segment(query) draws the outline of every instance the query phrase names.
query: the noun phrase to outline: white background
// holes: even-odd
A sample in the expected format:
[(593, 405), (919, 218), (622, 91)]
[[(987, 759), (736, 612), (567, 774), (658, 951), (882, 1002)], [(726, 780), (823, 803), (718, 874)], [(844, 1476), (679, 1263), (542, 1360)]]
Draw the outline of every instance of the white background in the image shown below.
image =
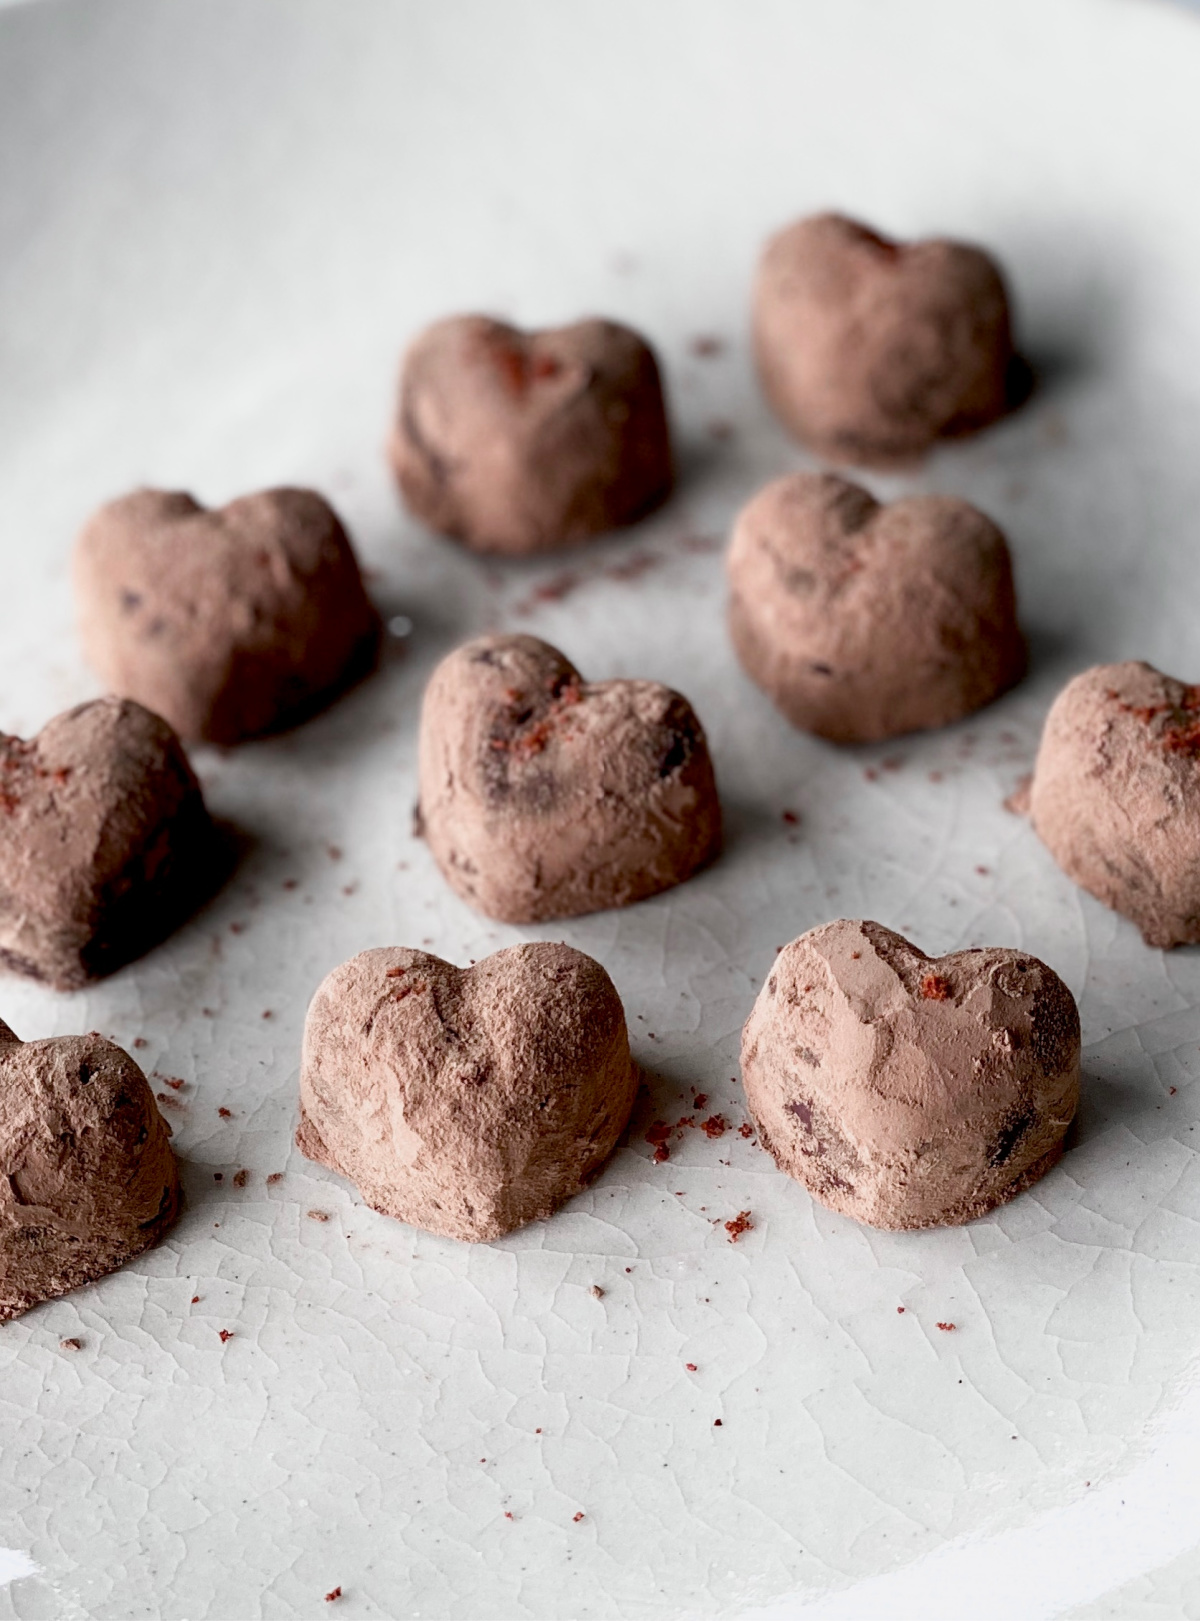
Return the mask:
[[(66, 561), (76, 528), (97, 502), (144, 480), (216, 502), (277, 481), (310, 482), (333, 498), (353, 532), (383, 611), (415, 622), (374, 679), (298, 733), (230, 753), (196, 752), (212, 808), (244, 832), (242, 869), (207, 912), (144, 962), (74, 998), (5, 980), (0, 1013), (25, 1038), (99, 1027), (185, 1086), (171, 1112), (189, 1203), (172, 1238), (121, 1274), (0, 1329), (0, 1583), (2, 1621), (352, 1617), (1172, 1617), (1200, 1614), (1199, 954), (1160, 954), (1070, 885), (1002, 801), (1031, 762), (1046, 704), (1070, 672), (1093, 661), (1143, 655), (1184, 679), (1200, 679), (1200, 208), (1200, 26), (1153, 0), (439, 0), (50, 0), (0, 13), (0, 726), (24, 734), (96, 690), (74, 642)], [(675, 894), (550, 931), (600, 958), (621, 988), (649, 1085), (628, 1139), (596, 1186), (552, 1221), (485, 1248), (458, 1247), (381, 1218), (291, 1148), (302, 1013), (327, 968), (370, 944), (425, 944), (460, 963), (533, 933), (487, 924), (449, 894), (410, 831), (417, 704), (430, 666), (457, 641), (487, 626), (525, 628), (558, 643), (590, 675), (657, 676), (688, 694), (709, 730), (729, 823), (725, 858)], [(1025, 686), (968, 725), (877, 750), (838, 750), (792, 732), (738, 673), (724, 633), (721, 543), (737, 508), (766, 477), (811, 463), (767, 418), (747, 357), (748, 281), (768, 230), (827, 205), (903, 234), (943, 231), (987, 242), (1007, 265), (1042, 389), (1021, 416), (875, 490), (936, 489), (969, 496), (1010, 533), (1035, 666)], [(750, 1141), (692, 1135), (655, 1166), (645, 1127), (687, 1112), (696, 1086), (738, 1123), (737, 1035), (777, 945), (832, 915), (873, 916), (936, 952), (991, 941), (1043, 955), (1080, 997), (1087, 1073), (1078, 1133), (1061, 1167), (1010, 1207), (963, 1230), (876, 1235), (815, 1207)], [(425, 320), (479, 307), (537, 325), (602, 312), (642, 326), (663, 354), (684, 466), (679, 496), (639, 532), (535, 568), (489, 568), (422, 532), (397, 506), (381, 458), (400, 348)], [(745, 1208), (755, 1227), (732, 1247), (721, 1223)], [(533, 593), (567, 569), (576, 588), (549, 601)], [(713, 360), (689, 352), (702, 332), (727, 342)]]

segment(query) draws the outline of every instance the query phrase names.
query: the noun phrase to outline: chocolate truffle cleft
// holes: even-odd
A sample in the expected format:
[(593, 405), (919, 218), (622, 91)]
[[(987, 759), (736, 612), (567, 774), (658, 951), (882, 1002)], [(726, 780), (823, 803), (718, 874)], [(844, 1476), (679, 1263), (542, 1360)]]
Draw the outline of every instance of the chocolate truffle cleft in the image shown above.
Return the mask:
[(230, 744), (297, 723), (369, 670), (376, 658), (380, 622), (367, 597), (353, 551), (338, 517), (320, 495), (305, 489), (279, 488), (242, 497), (210, 511), (184, 493), (142, 489), (102, 506), (85, 527), (75, 548), (74, 577), (84, 655), (111, 690), (138, 701), (167, 719), (184, 740)]
[(770, 404), (785, 427), (830, 461), (881, 466), (905, 465), (922, 456), (938, 438), (974, 431), (998, 419), (1008, 409), (1013, 358), (1008, 298), (1000, 271), (985, 251), (940, 238), (900, 244), (841, 214), (828, 213), (806, 218), (782, 230), (767, 245), (760, 264), (754, 301), (754, 342), (760, 376)]
[(22, 1042), (0, 1021), (0, 1322), (112, 1272), (158, 1241), (175, 1220), (180, 1206), (179, 1178), (166, 1127), (140, 1068), (122, 1049), (96, 1033)]
[(144, 953), (180, 924), (214, 890), (229, 866), (229, 852), (213, 825), (180, 742), (166, 722), (131, 700), (108, 696), (55, 716), (32, 741), (0, 734), (0, 965), (66, 990), (75, 989)]
[(635, 522), (664, 501), (673, 486), (673, 459), (660, 375), (653, 351), (635, 331), (608, 320), (588, 319), (563, 328), (526, 332), (482, 315), (465, 315), (438, 321), (415, 339), (403, 363), (398, 411), (389, 446), (390, 461), (407, 504), (419, 519), (477, 552), (516, 556), (550, 551)]
[(1148, 945), (1163, 948), (1200, 941), (1200, 689), (1163, 674), (1144, 662), (1132, 661), (1086, 669), (1057, 696), (1046, 720), (1029, 794), (1030, 815), (1035, 829), (1063, 871), (1090, 894), (1136, 923)]
[(300, 1082), (301, 1120), (295, 1141), (308, 1157), (351, 1179), (374, 1209), (444, 1237), (480, 1243), (547, 1216), (594, 1179), (613, 1150), (632, 1108), (639, 1080), (630, 1052), (623, 1007), (609, 976), (596, 961), (566, 945), (539, 942), (501, 950), (465, 970), (417, 949), (383, 948), (365, 951), (332, 971), (315, 993), (306, 1018)]
[(426, 843), (450, 885), (481, 912), (508, 922), (537, 922), (631, 904), (682, 882), (714, 858), (720, 849), (721, 815), (712, 766), (702, 725), (685, 698), (656, 682), (629, 680), (588, 683), (560, 651), (528, 635), (491, 635), (470, 642), (449, 655), (432, 674), (424, 699), (419, 744), (420, 812)]
[(972, 1221), (1030, 1186), (1057, 1162), (1078, 1103), (1080, 1079), (1080, 1023), (1072, 993), (1048, 966), (1028, 954), (1001, 947), (971, 949), (932, 960), (901, 936), (872, 921), (841, 920), (810, 930), (780, 951), (742, 1033), (742, 1073), (748, 1104), (764, 1148), (821, 1203), (864, 1224), (887, 1229), (914, 1229)]
[(862, 487), (833, 474), (801, 474), (779, 478), (762, 489), (738, 515), (727, 560), (730, 633), (742, 666), (794, 725), (841, 743), (871, 741), (950, 724), (994, 700), (1024, 675), (1028, 651), (1018, 621), (1010, 555), (1004, 536), (993, 522), (963, 500), (944, 496), (912, 496), (882, 506)]

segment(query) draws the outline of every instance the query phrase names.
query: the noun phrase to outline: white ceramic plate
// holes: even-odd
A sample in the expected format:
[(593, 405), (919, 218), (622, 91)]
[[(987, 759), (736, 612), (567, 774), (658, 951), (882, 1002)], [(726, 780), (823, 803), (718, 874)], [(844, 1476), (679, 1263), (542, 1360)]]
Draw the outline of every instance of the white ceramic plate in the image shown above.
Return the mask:
[[(100, 1027), (185, 1084), (172, 1113), (189, 1205), (171, 1239), (122, 1273), (0, 1329), (0, 1618), (426, 1617), (1165, 1616), (1195, 1614), (1200, 1577), (1200, 1398), (1192, 1386), (1200, 1324), (1200, 956), (1147, 950), (1130, 926), (1076, 891), (1003, 801), (1030, 763), (1049, 697), (1078, 666), (1130, 655), (1200, 678), (1200, 26), (1152, 0), (655, 0), (445, 0), (52, 0), (0, 12), (0, 725), (23, 733), (96, 690), (74, 642), (66, 563), (75, 529), (95, 503), (142, 480), (217, 500), (277, 481), (311, 482), (333, 497), (354, 533), (384, 611), (413, 621), (375, 679), (300, 732), (197, 762), (213, 806), (249, 837), (241, 873), (206, 913), (145, 961), (74, 998), (4, 980), (0, 1013), (25, 1037)], [(328, 967), (369, 944), (424, 943), (460, 963), (536, 932), (490, 926), (450, 895), (410, 830), (417, 703), (429, 668), (452, 644), (486, 626), (524, 627), (563, 646), (588, 674), (657, 676), (689, 694), (710, 732), (731, 829), (720, 865), (670, 896), (549, 931), (598, 956), (619, 983), (652, 1084), (629, 1139), (595, 1187), (550, 1222), (483, 1249), (454, 1246), (381, 1218), (292, 1149), (299, 1035), (308, 995)], [(747, 358), (748, 278), (767, 230), (829, 204), (903, 234), (943, 231), (985, 241), (1008, 266), (1043, 389), (1019, 417), (876, 488), (965, 494), (1011, 534), (1036, 667), (1024, 687), (968, 725), (879, 750), (841, 751), (791, 732), (737, 670), (723, 630), (722, 542), (734, 511), (765, 478), (811, 463), (768, 419)], [(936, 952), (987, 941), (1021, 946), (1053, 963), (1081, 1001), (1087, 1076), (1077, 1140), (1060, 1167), (1013, 1205), (963, 1230), (873, 1234), (818, 1208), (748, 1140), (691, 1135), (653, 1164), (645, 1126), (686, 1113), (694, 1087), (738, 1123), (738, 1032), (777, 945), (834, 915), (873, 916)], [(478, 306), (538, 324), (603, 311), (644, 327), (664, 355), (686, 468), (678, 498), (636, 533), (536, 568), (487, 568), (424, 533), (397, 508), (381, 458), (399, 349), (427, 318)], [(732, 1246), (722, 1223), (748, 1208), (754, 1229)], [(726, 341), (716, 358), (691, 353), (698, 333)]]

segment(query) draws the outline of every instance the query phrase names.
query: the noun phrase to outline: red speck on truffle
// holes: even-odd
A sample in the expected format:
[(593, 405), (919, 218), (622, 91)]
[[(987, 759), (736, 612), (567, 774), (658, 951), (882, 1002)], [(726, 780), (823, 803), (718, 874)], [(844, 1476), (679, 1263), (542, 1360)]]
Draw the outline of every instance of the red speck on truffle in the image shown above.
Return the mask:
[(920, 987), (922, 996), (927, 999), (942, 1001), (948, 1000), (952, 995), (953, 989), (950, 983), (945, 977), (931, 973), (926, 973), (922, 978)]

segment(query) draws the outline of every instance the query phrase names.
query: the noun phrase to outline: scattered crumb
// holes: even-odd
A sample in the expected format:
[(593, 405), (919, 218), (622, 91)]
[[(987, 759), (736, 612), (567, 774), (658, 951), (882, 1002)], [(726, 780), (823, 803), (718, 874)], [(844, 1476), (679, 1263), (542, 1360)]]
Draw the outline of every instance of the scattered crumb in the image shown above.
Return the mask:
[(864, 768), (863, 775), (868, 782), (873, 782), (877, 780), (879, 773), (875, 768), (871, 767)]
[(708, 1095), (704, 1093), (696, 1093), (693, 1098), (692, 1103), (693, 1109), (698, 1112), (702, 1110), (706, 1107), (708, 1100)]
[(158, 1091), (155, 1095), (157, 1101), (162, 1105), (172, 1108), (176, 1108), (183, 1109), (185, 1106), (182, 1100), (171, 1096), (170, 1094)]
[(1030, 813), (1032, 774), (1026, 774), (1019, 781), (1013, 791), (1003, 802), (1003, 808), (1016, 816), (1026, 816)]
[(214, 1011), (208, 1007), (202, 1007), (201, 1012), (203, 1016), (211, 1018), (215, 1016)]
[(578, 1523), (585, 1518), (583, 1511), (577, 1511), (573, 1517), (573, 1523)]
[(742, 1123), (739, 1129), (739, 1136), (744, 1139), (750, 1139), (754, 1134), (754, 1126), (748, 1121)]
[(229, 929), (231, 933), (237, 935), (243, 932), (246, 926), (243, 922), (237, 921), (229, 923)]
[(504, 1516), (507, 1520), (512, 1521), (514, 1520), (514, 1514), (510, 1511), (504, 1511)]
[(989, 875), (990, 869), (984, 865), (976, 865), (975, 870), (976, 874), (983, 876)]
[(264, 1009), (260, 1017), (264, 1020), (268, 1020), (274, 1017), (272, 1009)]
[(332, 1589), (324, 1595), (324, 1602), (331, 1603), (340, 1599), (342, 1595), (342, 1587), (339, 1585)]
[(327, 1212), (317, 1209), (309, 1209), (306, 1213), (308, 1218), (320, 1222), (328, 1222), (330, 1218)]
[(159, 1074), (156, 1072), (154, 1078), (158, 1080), (175, 1091), (179, 1091), (183, 1089), (186, 1083), (183, 1079)]
[(234, 1337), (234, 1331), (223, 1329), (219, 1331), (219, 1337), (222, 1343), (227, 1343), (230, 1339)]
[(725, 348), (725, 340), (714, 334), (698, 334), (691, 339), (688, 346), (691, 354), (697, 358), (706, 359), (712, 358), (722, 353)]
[(716, 1113), (703, 1122), (700, 1128), (709, 1139), (719, 1139), (729, 1128), (728, 1123), (723, 1115)]
[(713, 1421), (715, 1427), (723, 1427), (723, 1422), (719, 1417)]
[(79, 1351), (83, 1348), (81, 1340), (75, 1337), (62, 1338), (59, 1343), (60, 1350), (70, 1352)]
[(590, 1293), (594, 1298), (599, 1299), (603, 1298), (605, 1294), (604, 1289), (598, 1285), (593, 1284), (591, 1287)]
[(795, 826), (800, 824), (800, 816), (792, 810), (784, 809), (781, 814), (783, 822), (790, 826)]
[(342, 887), (342, 894), (347, 897), (354, 895), (359, 890), (359, 882), (356, 880)]
[(685, 1364), (686, 1370), (693, 1373), (698, 1371), (697, 1365), (689, 1362)]
[(280, 1172), (269, 1173), (266, 1179), (267, 1186), (273, 1186), (283, 1180), (284, 1173)]
[(660, 1120), (654, 1122), (645, 1134), (645, 1141), (653, 1145), (654, 1149), (653, 1159), (657, 1163), (662, 1163), (669, 1159), (669, 1149), (666, 1142), (672, 1128), (665, 1122)]
[(134, 1048), (139, 1050), (145, 1048), (148, 1044), (147, 1040), (141, 1036), (134, 1038), (132, 1045)]
[(944, 1332), (956, 1331), (956, 1324), (952, 1322), (939, 1321), (936, 1325), (938, 1329)]
[(924, 998), (939, 1001), (944, 1001), (951, 998), (953, 991), (951, 984), (945, 977), (931, 973), (926, 973), (922, 978), (920, 985), (921, 994)]
[(213, 1173), (215, 1182), (223, 1182), (224, 1173), (220, 1171)]
[(1170, 1086), (1168, 1089), (1168, 1094), (1174, 1096), (1177, 1092), (1177, 1088), (1174, 1086)]
[(295, 878), (290, 878), (283, 881), (282, 886), (283, 890), (293, 890), (297, 888), (299, 881)]
[(201, 1297), (195, 1294), (191, 1299), (190, 1304), (194, 1305), (201, 1302)]
[(621, 561), (607, 567), (604, 572), (606, 578), (620, 582), (634, 581), (663, 561), (654, 553), (636, 553)]
[(896, 1309), (898, 1314), (904, 1314), (906, 1309), (906, 1308), (902, 1306), (898, 1306)]
[(734, 1220), (725, 1222), (725, 1230), (730, 1234), (729, 1243), (736, 1243), (745, 1232), (753, 1229), (753, 1223), (750, 1218), (751, 1213), (748, 1209), (739, 1213)]
[(220, 1106), (217, 1111), (220, 1118), (225, 1119), (232, 1119), (232, 1111), (224, 1106)]
[(327, 846), (327, 855), (330, 860), (336, 862), (341, 860), (343, 856), (343, 851), (339, 846), (332, 844)]
[(250, 1174), (247, 1169), (243, 1168), (237, 1171), (232, 1179), (233, 1185), (240, 1189), (244, 1188), (247, 1184)]

